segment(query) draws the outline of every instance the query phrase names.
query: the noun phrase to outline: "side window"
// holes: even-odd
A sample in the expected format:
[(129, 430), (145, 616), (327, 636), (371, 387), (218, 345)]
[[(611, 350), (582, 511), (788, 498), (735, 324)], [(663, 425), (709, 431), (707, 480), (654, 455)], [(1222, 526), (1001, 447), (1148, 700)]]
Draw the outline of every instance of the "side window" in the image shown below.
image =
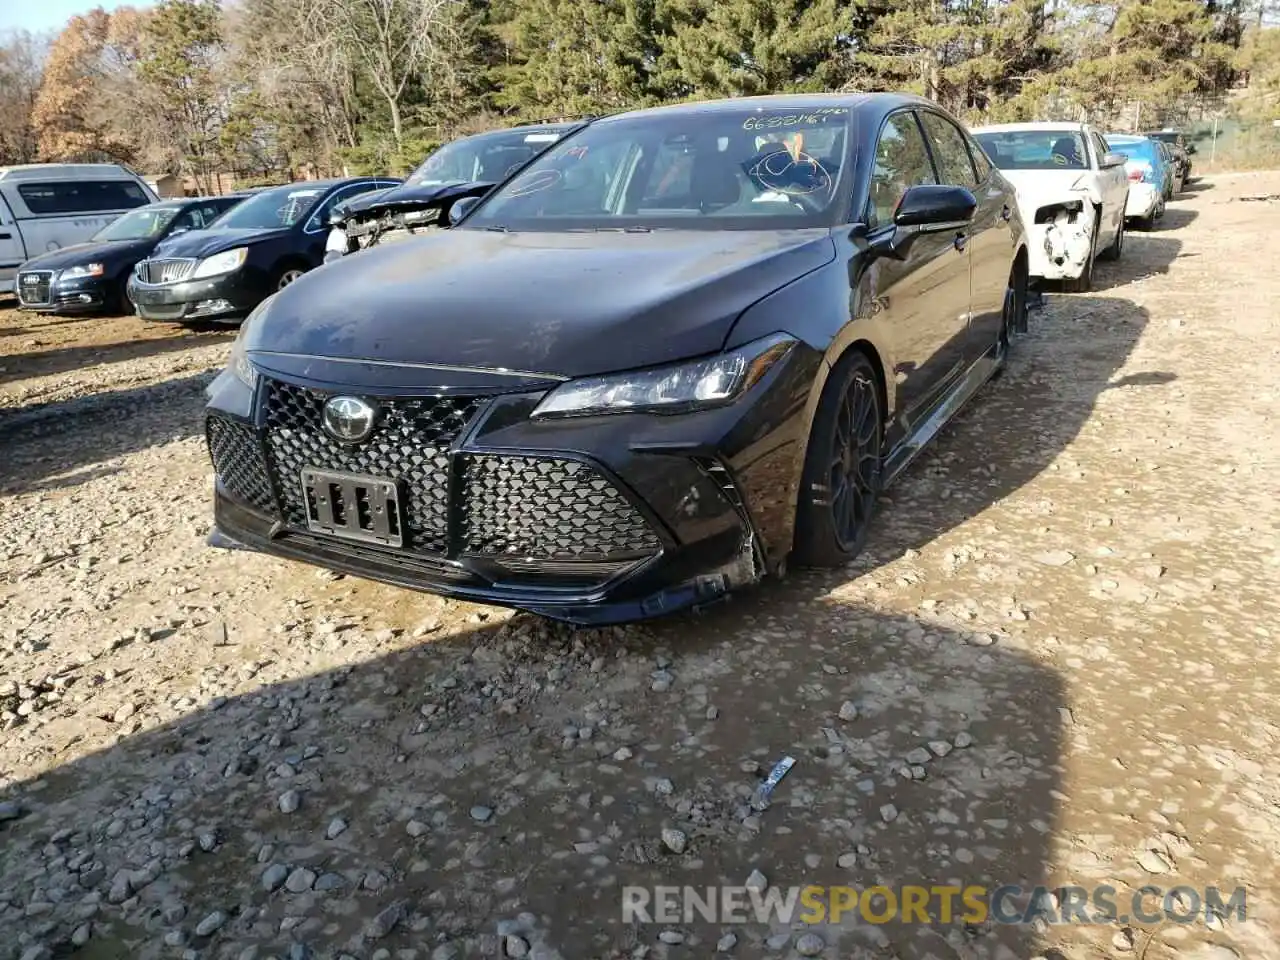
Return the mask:
[(675, 141), (667, 141), (658, 147), (643, 193), (641, 203), (642, 207), (679, 207), (691, 202), (692, 174), (695, 163), (695, 156), (692, 145)]
[(1092, 136), (1094, 148), (1097, 153), (1097, 163), (1100, 168), (1103, 156), (1110, 151), (1108, 145), (1102, 137), (1095, 132)]
[(968, 187), (976, 186), (978, 182), (964, 137), (958, 128), (948, 120), (935, 113), (925, 111), (921, 113), (922, 123), (929, 138), (943, 183)]
[(191, 207), (179, 214), (174, 223), (172, 229), (173, 231), (186, 229), (187, 230), (201, 229), (207, 221), (202, 215), (201, 209), (197, 207)]
[(338, 204), (360, 194), (374, 190), (383, 189), (390, 185), (372, 181), (368, 181), (338, 189), (322, 202), (305, 226), (305, 231), (312, 232), (328, 229), (329, 215)]
[(889, 116), (881, 133), (877, 145), (864, 218), (870, 228), (892, 222), (893, 214), (902, 195), (909, 186), (938, 183), (920, 128), (911, 112), (901, 112)]
[(17, 188), (18, 194), (33, 215), (48, 215), (102, 212), (129, 209), (152, 202), (143, 189), (135, 183), (127, 180), (73, 181), (68, 180), (37, 183), (18, 183)]
[(970, 136), (965, 136), (966, 141), (980, 183), (987, 180), (992, 170), (993, 166), (982, 147)]

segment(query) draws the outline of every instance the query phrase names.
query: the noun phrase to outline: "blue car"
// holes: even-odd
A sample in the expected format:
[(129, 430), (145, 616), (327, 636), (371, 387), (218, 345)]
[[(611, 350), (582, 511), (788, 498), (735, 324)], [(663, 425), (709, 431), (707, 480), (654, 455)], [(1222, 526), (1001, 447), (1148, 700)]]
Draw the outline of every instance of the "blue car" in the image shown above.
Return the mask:
[(1107, 134), (1105, 139), (1109, 149), (1114, 152), (1124, 154), (1127, 158), (1125, 165), (1129, 181), (1129, 189), (1125, 211), (1126, 221), (1135, 221), (1144, 230), (1154, 229), (1155, 221), (1163, 216), (1172, 177), (1172, 167), (1158, 143), (1150, 138), (1135, 135)]

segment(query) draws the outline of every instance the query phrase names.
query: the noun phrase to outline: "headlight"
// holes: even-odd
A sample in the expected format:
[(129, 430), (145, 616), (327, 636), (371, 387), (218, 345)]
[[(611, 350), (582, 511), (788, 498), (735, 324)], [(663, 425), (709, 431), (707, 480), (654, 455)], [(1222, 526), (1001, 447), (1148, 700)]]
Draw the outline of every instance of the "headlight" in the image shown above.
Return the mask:
[(258, 304), (243, 322), (232, 345), (228, 362), (228, 368), (234, 376), (251, 389), (255, 387), (258, 374), (256, 369), (249, 360), (246, 347), (247, 337), (251, 327), (261, 320), (276, 294), (272, 294)]
[(204, 259), (199, 262), (191, 275), (191, 279), (204, 278), (233, 272), (243, 265), (247, 256), (247, 248), (241, 247), (219, 253)]
[(326, 253), (335, 252), (344, 255), (348, 252), (348, 241), (345, 229), (340, 227), (333, 227), (329, 232), (326, 242)]
[(546, 396), (531, 415), (536, 418), (632, 412), (677, 413), (727, 404), (735, 399), (756, 382), (795, 345), (795, 339), (783, 334), (776, 334), (732, 351), (682, 364), (599, 377), (587, 377), (565, 383)]
[(102, 263), (95, 262), (74, 266), (66, 269), (61, 272), (61, 278), (68, 279), (86, 277), (98, 277), (104, 275), (104, 267)]

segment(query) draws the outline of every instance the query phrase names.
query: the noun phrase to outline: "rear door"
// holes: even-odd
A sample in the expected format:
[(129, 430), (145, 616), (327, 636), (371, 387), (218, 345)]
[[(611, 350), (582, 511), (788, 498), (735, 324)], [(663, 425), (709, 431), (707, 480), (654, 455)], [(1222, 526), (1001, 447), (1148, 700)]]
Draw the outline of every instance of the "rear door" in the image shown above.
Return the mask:
[(1101, 250), (1113, 240), (1116, 232), (1121, 228), (1128, 191), (1128, 175), (1124, 164), (1105, 169), (1101, 166), (1103, 159), (1109, 151), (1108, 145), (1096, 131), (1090, 130), (1088, 134), (1092, 151), (1096, 157), (1095, 164), (1102, 188), (1103, 202), (1102, 235), (1096, 249)]
[(0, 291), (11, 291), (18, 266), (27, 259), (19, 226), (7, 204), (2, 193), (0, 193)]
[[(954, 378), (962, 363), (967, 335), (970, 304), (970, 255), (967, 237), (948, 231), (918, 235), (903, 262), (883, 257), (874, 264), (873, 294), (886, 308), (884, 323), (892, 338), (899, 410), (905, 415), (905, 428), (910, 431)], [(903, 192), (910, 186), (940, 182), (925, 137), (913, 110), (902, 110), (889, 115), (879, 135), (863, 219), (872, 235), (893, 229), (893, 216)]]

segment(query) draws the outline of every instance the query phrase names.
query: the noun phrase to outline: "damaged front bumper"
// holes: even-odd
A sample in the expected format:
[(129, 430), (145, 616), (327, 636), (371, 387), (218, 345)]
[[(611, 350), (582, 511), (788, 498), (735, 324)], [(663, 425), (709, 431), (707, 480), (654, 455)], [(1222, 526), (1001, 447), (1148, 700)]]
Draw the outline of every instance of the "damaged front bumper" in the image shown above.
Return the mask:
[(1068, 200), (1037, 206), (1029, 232), (1028, 245), (1031, 275), (1049, 280), (1075, 279), (1081, 276), (1093, 252), (1095, 220), (1091, 206), (1084, 197), (1074, 197)]

